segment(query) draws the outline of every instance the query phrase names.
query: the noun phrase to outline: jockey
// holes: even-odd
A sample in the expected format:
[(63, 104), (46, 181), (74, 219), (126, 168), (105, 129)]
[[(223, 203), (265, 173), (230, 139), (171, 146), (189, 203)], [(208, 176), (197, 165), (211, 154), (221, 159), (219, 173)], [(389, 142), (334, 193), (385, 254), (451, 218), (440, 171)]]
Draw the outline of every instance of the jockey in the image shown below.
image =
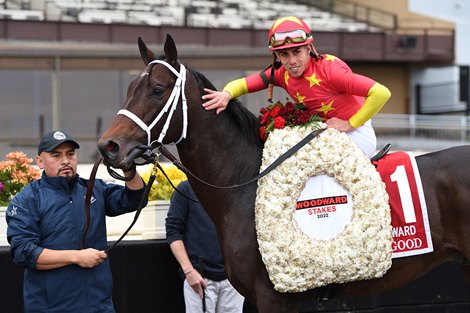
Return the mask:
[(202, 97), (205, 101), (202, 106), (207, 110), (216, 109), (216, 115), (225, 110), (230, 100), (248, 93), (259, 91), (268, 88), (268, 98), (272, 95), (271, 89), (273, 85), (281, 87), (286, 91), (295, 102), (305, 104), (311, 114), (315, 114), (323, 119), (328, 128), (333, 128), (347, 133), (363, 152), (370, 158), (376, 150), (376, 137), (370, 120), (384, 105), (391, 95), (388, 88), (369, 78), (353, 72), (345, 62), (332, 55), (317, 53), (313, 43), (313, 38), (310, 29), (305, 22), (295, 16), (288, 16), (276, 20), (269, 31), (268, 40), (268, 48), (273, 54), (273, 64), (263, 71), (230, 82), (220, 91), (205, 89), (206, 94)]

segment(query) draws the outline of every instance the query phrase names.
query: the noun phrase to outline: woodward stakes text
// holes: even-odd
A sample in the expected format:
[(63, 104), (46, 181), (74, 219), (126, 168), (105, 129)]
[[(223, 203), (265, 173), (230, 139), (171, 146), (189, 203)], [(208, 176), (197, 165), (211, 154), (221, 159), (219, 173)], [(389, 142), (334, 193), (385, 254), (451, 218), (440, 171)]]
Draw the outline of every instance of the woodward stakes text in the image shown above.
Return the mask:
[(308, 214), (310, 215), (322, 213), (327, 213), (336, 212), (336, 204), (343, 204), (347, 203), (347, 196), (338, 196), (334, 197), (327, 197), (307, 200), (297, 201), (297, 210), (308, 209)]

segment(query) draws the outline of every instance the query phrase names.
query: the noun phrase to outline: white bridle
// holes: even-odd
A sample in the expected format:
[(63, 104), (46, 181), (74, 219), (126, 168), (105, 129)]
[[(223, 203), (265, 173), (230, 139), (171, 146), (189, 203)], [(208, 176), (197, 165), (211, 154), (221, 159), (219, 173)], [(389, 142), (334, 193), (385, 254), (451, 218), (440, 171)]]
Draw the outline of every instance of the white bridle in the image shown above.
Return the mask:
[[(136, 123), (143, 130), (147, 133), (148, 141), (148, 145), (151, 146), (155, 141), (161, 144), (169, 127), (170, 121), (179, 101), (180, 93), (182, 97), (183, 127), (181, 137), (174, 144), (178, 143), (185, 138), (186, 138), (188, 122), (187, 117), (187, 102), (185, 94), (186, 70), (183, 64), (180, 65), (180, 72), (178, 73), (171, 65), (164, 61), (160, 60), (153, 60), (147, 65), (156, 64), (163, 64), (174, 73), (177, 78), (175, 85), (165, 105), (158, 115), (150, 125), (146, 125), (138, 116), (126, 109), (122, 109), (118, 111), (117, 115), (121, 114), (126, 116)], [(172, 107), (159, 136), (157, 140), (152, 141), (151, 136), (151, 130), (168, 110)]]

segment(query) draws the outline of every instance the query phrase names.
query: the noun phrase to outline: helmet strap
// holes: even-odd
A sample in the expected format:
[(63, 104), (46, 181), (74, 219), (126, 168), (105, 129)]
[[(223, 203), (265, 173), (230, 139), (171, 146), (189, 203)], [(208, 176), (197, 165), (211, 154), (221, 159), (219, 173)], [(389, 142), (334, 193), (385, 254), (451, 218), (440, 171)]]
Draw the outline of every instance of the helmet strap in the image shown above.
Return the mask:
[(268, 99), (266, 100), (270, 103), (273, 103), (272, 98), (273, 98), (273, 94), (274, 84), (273, 86), (274, 78), (274, 70), (280, 68), (281, 64), (277, 59), (275, 53), (273, 53), (273, 59), (271, 67), (271, 71), (270, 75), (269, 82), (267, 90)]
[(319, 59), (323, 59), (323, 56), (317, 52), (313, 44), (314, 43), (309, 43), (310, 49), (311, 47), (310, 55), (314, 57), (318, 62)]

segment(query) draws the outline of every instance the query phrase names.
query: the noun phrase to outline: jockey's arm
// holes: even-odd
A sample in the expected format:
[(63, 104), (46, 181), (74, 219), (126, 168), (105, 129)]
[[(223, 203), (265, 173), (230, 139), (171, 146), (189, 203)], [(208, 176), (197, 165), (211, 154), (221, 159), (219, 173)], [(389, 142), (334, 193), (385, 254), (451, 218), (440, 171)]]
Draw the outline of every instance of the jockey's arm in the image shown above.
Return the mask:
[(222, 91), (216, 91), (209, 89), (204, 89), (206, 94), (202, 96), (202, 100), (207, 100), (203, 103), (203, 107), (207, 110), (217, 109), (216, 113), (218, 114), (224, 110), (227, 106), (230, 100), (252, 92), (258, 91), (263, 89), (267, 87), (262, 78), (261, 77), (260, 73), (256, 73), (249, 76), (242, 78), (237, 79), (230, 82), (225, 85)]
[(368, 95), (363, 105), (349, 120), (349, 122), (352, 127), (357, 128), (361, 126), (370, 119), (378, 112), (380, 111), (383, 106), (388, 100), (391, 96), (391, 93), (388, 88), (381, 84), (376, 82), (369, 90)]

